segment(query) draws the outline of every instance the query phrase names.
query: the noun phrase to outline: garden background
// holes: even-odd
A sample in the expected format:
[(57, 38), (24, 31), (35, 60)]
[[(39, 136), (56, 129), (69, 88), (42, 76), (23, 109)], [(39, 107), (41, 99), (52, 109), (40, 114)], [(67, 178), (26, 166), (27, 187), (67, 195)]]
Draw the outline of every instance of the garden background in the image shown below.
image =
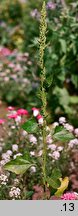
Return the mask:
[[(40, 95), (41, 71), (39, 63), (39, 42), (40, 20), (43, 1), (41, 0), (33, 1), (35, 0), (1, 0), (0, 3), (0, 119), (0, 143), (1, 175), (1, 186), (0, 199), (18, 199), (42, 199), (44, 192), (45, 192), (42, 187), (40, 163), (41, 165), (42, 163), (40, 156), (42, 157), (42, 146), (41, 127), (39, 133), (31, 131), (27, 131), (23, 125), (23, 127), (26, 131), (21, 131), (21, 125), (31, 116), (37, 117), (37, 121), (41, 126), (43, 119), (43, 114), (41, 109), (42, 103)], [(70, 0), (60, 0), (48, 1), (46, 0), (46, 20), (47, 26), (46, 43), (46, 47), (44, 55), (44, 60), (46, 71), (46, 81), (44, 84), (46, 93), (47, 105), (46, 104), (47, 110), (46, 118), (48, 130), (47, 135), (47, 140), (48, 148), (52, 152), (48, 151), (49, 156), (54, 161), (50, 161), (47, 157), (47, 162), (51, 168), (48, 172), (48, 175), (51, 175), (52, 169), (56, 168), (60, 169), (63, 178), (69, 177), (70, 182), (68, 187), (68, 191), (74, 191), (78, 192), (78, 117), (78, 1)], [(19, 158), (27, 152), (31, 155), (31, 159), (35, 157), (38, 165), (37, 171), (34, 165), (32, 170), (27, 172), (27, 176), (21, 177), (13, 173), (9, 174), (6, 170), (6, 174), (2, 166), (9, 162), (11, 159), (15, 159), (14, 155), (18, 154)], [(50, 180), (46, 180), (47, 184), (53, 188), (50, 193), (48, 188), (47, 190), (48, 198), (55, 194), (59, 185), (58, 181), (54, 187)], [(63, 134), (58, 136), (58, 132)], [(10, 167), (8, 171), (13, 171)], [(61, 178), (60, 172), (58, 177)], [(21, 116), (20, 119), (16, 117)], [(13, 193), (13, 187), (15, 187), (14, 191)], [(29, 165), (32, 169), (33, 166)], [(37, 157), (37, 156), (39, 156), (39, 161)], [(5, 193), (6, 189), (8, 193)], [(12, 151), (8, 153), (7, 151)], [(32, 164), (34, 164), (33, 159)], [(7, 186), (8, 184), (12, 186)], [(11, 188), (9, 192), (9, 187)], [(21, 191), (23, 191), (21, 195)]]

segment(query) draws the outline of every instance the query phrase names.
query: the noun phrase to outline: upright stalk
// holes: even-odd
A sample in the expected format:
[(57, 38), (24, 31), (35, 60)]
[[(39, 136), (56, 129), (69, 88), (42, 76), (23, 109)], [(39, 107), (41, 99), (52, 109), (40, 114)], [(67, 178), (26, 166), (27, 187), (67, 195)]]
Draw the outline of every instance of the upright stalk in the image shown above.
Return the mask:
[(39, 54), (40, 60), (41, 76), (40, 75), (41, 81), (41, 87), (40, 96), (42, 101), (42, 105), (43, 119), (42, 135), (43, 139), (43, 162), (42, 166), (43, 178), (44, 190), (45, 192), (46, 184), (46, 157), (47, 153), (46, 138), (46, 105), (47, 103), (46, 98), (45, 83), (46, 77), (46, 73), (44, 61), (44, 56), (46, 44), (46, 32), (47, 28), (46, 19), (46, 6), (44, 1), (43, 3), (41, 14), (40, 25), (40, 36), (39, 41), (40, 45)]

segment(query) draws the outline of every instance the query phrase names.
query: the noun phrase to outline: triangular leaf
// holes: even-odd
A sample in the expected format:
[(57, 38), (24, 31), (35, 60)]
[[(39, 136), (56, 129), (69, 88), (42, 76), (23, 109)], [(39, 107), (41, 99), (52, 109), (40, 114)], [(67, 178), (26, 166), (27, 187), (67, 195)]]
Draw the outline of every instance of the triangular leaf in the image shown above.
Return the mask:
[(47, 177), (47, 179), (46, 180), (49, 186), (55, 189), (57, 189), (60, 185), (61, 184), (59, 179), (54, 179)]
[(62, 175), (60, 169), (56, 168), (54, 168), (52, 172), (52, 175), (51, 175), (53, 179), (57, 179), (61, 178)]
[(31, 163), (27, 160), (23, 159), (23, 157), (20, 157), (16, 158), (17, 159), (11, 161), (4, 165), (4, 169), (15, 173), (16, 174), (24, 174), (30, 167), (34, 165), (35, 164)]
[(64, 126), (56, 126), (54, 130), (54, 134), (63, 130), (64, 128)]
[(53, 138), (54, 139), (58, 141), (60, 141), (64, 142), (69, 141), (74, 138), (74, 135), (68, 131), (64, 128), (58, 132), (54, 133)]
[(33, 118), (31, 118), (31, 119), (27, 121), (27, 122), (22, 125), (22, 128), (29, 133), (36, 133), (38, 129), (38, 125), (35, 119)]

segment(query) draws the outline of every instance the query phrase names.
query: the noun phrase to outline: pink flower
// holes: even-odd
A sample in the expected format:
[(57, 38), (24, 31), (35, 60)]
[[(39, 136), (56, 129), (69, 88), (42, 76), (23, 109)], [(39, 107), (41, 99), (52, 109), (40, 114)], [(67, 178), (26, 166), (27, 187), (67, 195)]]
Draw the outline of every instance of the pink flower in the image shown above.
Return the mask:
[(77, 195), (73, 192), (68, 192), (64, 194), (61, 196), (62, 201), (63, 200), (76, 200), (77, 199)]
[(14, 109), (14, 107), (10, 106), (6, 109), (8, 109), (8, 111), (13, 111)]
[(24, 109), (20, 108), (22, 109), (18, 109), (17, 114), (20, 115), (28, 115), (28, 111)]
[(11, 68), (14, 68), (15, 66), (11, 61), (8, 66)]
[(11, 119), (16, 119), (18, 115), (17, 114), (17, 113), (13, 114), (8, 115), (8, 118)]
[(37, 117), (37, 119), (39, 124), (43, 124), (43, 116), (39, 114)]
[(39, 112), (39, 109), (34, 107), (32, 109), (34, 117), (38, 116)]
[(0, 125), (4, 124), (5, 120), (6, 119), (0, 119)]
[(4, 56), (8, 56), (12, 53), (11, 52), (8, 48), (4, 47), (2, 48), (0, 48), (0, 54)]

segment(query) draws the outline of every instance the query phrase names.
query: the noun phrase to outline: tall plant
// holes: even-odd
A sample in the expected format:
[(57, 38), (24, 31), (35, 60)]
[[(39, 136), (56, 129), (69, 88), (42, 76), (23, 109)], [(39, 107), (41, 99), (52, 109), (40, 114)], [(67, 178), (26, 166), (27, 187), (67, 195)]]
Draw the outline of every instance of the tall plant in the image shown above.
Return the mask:
[(42, 135), (43, 139), (43, 166), (42, 164), (43, 176), (44, 190), (45, 192), (46, 180), (46, 157), (47, 153), (46, 138), (46, 103), (47, 105), (46, 96), (45, 84), (46, 76), (46, 71), (44, 61), (44, 54), (46, 46), (46, 32), (47, 28), (46, 17), (46, 8), (45, 3), (44, 1), (42, 8), (41, 14), (40, 27), (40, 39), (39, 37), (40, 48), (39, 52), (40, 60), (41, 76), (40, 75), (41, 79), (41, 87), (40, 96), (42, 101), (42, 105), (43, 119)]
[[(44, 59), (46, 44), (47, 22), (46, 24), (46, 7), (45, 2), (44, 0), (41, 13), (40, 26), (39, 48), (39, 62), (41, 70), (41, 74), (40, 77), (41, 81), (40, 90), (40, 96), (42, 103), (42, 104), (43, 123), (40, 128), (35, 118), (32, 118), (22, 125), (22, 128), (28, 132), (29, 133), (37, 133), (38, 131), (42, 131), (43, 150), (42, 165), (42, 174), (43, 180), (44, 192), (46, 192), (46, 189), (47, 185), (53, 189), (55, 190), (55, 195), (57, 196), (61, 196), (61, 195), (67, 187), (68, 185), (68, 177), (67, 177), (62, 180), (61, 176), (63, 175), (61, 173), (57, 166), (55, 169), (53, 169), (50, 176), (48, 176), (47, 171), (47, 146), (46, 137), (47, 139), (46, 131), (47, 123), (46, 119), (47, 115), (47, 101), (45, 85), (46, 79), (46, 72)], [(6, 170), (11, 171), (17, 174), (24, 174), (28, 169), (34, 165), (37, 166), (37, 162), (32, 158), (30, 157), (30, 153), (29, 155), (27, 151), (25, 154), (9, 162), (4, 166)], [(70, 133), (60, 126), (58, 126), (55, 130), (55, 132), (52, 132), (53, 137), (54, 141), (61, 141), (66, 142), (72, 139), (73, 138), (71, 133)], [(44, 196), (43, 198), (45, 199), (46, 197)]]

